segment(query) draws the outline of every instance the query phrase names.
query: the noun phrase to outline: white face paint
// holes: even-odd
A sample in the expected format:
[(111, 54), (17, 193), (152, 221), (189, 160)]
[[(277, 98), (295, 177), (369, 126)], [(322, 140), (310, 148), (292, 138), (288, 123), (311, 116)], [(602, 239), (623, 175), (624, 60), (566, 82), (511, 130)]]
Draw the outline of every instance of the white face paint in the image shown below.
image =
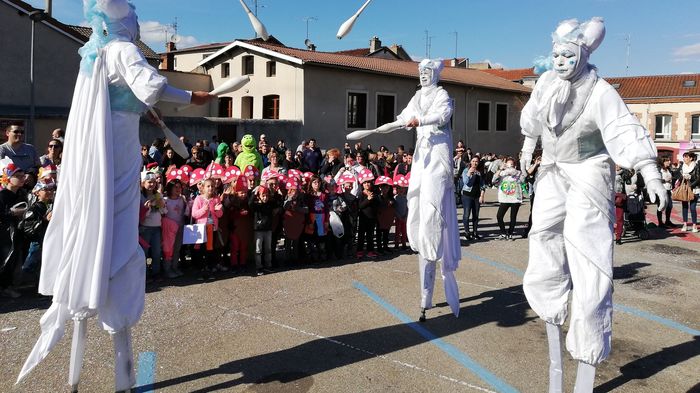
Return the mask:
[(579, 55), (578, 57), (579, 50), (578, 46), (572, 43), (567, 43), (563, 44), (555, 44), (552, 53), (554, 69), (557, 73), (560, 79), (567, 80), (572, 77), (575, 72), (577, 64), (579, 60)]
[(431, 85), (432, 83), (432, 79), (433, 71), (429, 68), (421, 68), (419, 72), (419, 77), (420, 83), (422, 87), (427, 87)]

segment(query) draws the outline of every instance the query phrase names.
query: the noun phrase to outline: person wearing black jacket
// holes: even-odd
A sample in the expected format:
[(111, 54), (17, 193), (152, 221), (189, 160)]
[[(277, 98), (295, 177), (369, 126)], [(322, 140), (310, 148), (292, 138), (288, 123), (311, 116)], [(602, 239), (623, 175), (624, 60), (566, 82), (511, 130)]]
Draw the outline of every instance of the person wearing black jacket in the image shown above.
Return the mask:
[(4, 185), (4, 189), (0, 190), (0, 295), (15, 298), (20, 297), (20, 293), (11, 288), (15, 269), (18, 263), (21, 263), (23, 256), (23, 237), (18, 229), (18, 224), (26, 209), (27, 193), (23, 188), (26, 178), (26, 173), (14, 164), (10, 163), (3, 169), (3, 173), (7, 178), (8, 183)]
[(48, 182), (38, 181), (32, 192), (36, 195), (36, 200), (25, 213), (23, 219), (19, 222), (18, 227), (24, 237), (29, 243), (29, 251), (22, 269), (23, 273), (38, 273), (38, 269), (41, 265), (42, 246), (45, 233), (52, 215), (51, 210), (56, 184), (53, 182)]
[(319, 173), (322, 178), (329, 175), (333, 178), (343, 166), (343, 163), (340, 158), (340, 151), (334, 148), (330, 149), (326, 152), (326, 157), (323, 162), (319, 171)]
[(253, 225), (256, 255), (255, 256), (257, 274), (268, 273), (272, 272), (271, 267), (271, 246), (272, 232), (273, 212), (274, 206), (270, 196), (268, 188), (264, 186), (258, 186), (251, 195), (249, 201), (250, 210), (253, 212)]
[(375, 229), (377, 225), (377, 211), (379, 203), (379, 196), (374, 192), (373, 178), (369, 177), (364, 179), (362, 183), (362, 190), (359, 197), (359, 212), (358, 216), (359, 220), (358, 241), (356, 257), (360, 258), (364, 256), (365, 239), (367, 243), (367, 256), (371, 258), (377, 256), (374, 250), (374, 243)]

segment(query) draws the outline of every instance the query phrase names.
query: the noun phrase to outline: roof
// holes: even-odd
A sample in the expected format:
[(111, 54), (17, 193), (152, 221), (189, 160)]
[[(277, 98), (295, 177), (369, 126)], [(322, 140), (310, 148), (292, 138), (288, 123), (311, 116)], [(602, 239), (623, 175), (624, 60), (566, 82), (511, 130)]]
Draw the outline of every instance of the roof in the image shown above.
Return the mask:
[[(606, 81), (615, 87), (622, 98), (626, 100), (632, 99), (651, 98), (655, 99), (672, 98), (693, 98), (700, 99), (700, 74), (679, 74), (675, 75), (638, 76), (634, 77), (619, 77), (605, 78)], [(690, 81), (694, 82), (694, 86), (684, 87), (684, 81)]]
[(369, 52), (369, 48), (356, 48), (358, 49), (354, 49), (339, 51), (334, 52), (332, 53), (347, 55), (356, 56), (360, 57), (369, 55), (370, 51)]
[[(200, 62), (197, 66), (213, 65), (215, 59), (232, 49), (238, 47), (253, 51), (255, 51), (301, 65), (319, 65), (340, 68), (418, 79), (417, 70), (418, 63), (413, 61), (397, 60), (369, 57), (361, 57), (329, 52), (311, 51), (267, 43), (260, 40), (248, 40), (246, 41), (236, 41), (218, 51)], [(519, 84), (477, 70), (446, 67), (441, 74), (441, 82), (471, 86), (529, 94), (532, 90)]]
[(510, 69), (485, 69), (480, 71), (484, 72), (498, 76), (505, 79), (513, 81), (520, 81), (528, 77), (535, 78), (539, 76), (535, 74), (533, 66), (532, 68)]
[[(150, 47), (140, 40), (137, 40), (136, 44), (143, 54), (145, 58), (152, 59), (156, 59), (160, 60), (160, 56), (154, 51)], [(90, 36), (92, 33), (92, 28), (90, 27), (71, 25), (64, 25), (68, 28), (78, 33), (82, 37), (84, 42), (88, 41)]]

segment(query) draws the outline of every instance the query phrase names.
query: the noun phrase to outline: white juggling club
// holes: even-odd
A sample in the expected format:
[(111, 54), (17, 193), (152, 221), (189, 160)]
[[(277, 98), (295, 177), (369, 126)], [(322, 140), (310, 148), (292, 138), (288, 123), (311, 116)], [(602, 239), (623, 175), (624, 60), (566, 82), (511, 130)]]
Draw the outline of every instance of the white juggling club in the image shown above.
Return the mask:
[[(228, 80), (222, 84), (217, 88), (208, 93), (211, 95), (216, 95), (216, 96), (229, 93), (235, 91), (239, 89), (251, 80), (247, 74), (243, 76), (239, 76)], [(189, 104), (184, 106), (178, 107), (174, 110), (177, 112), (183, 111), (193, 106), (195, 104)]]
[(385, 124), (375, 129), (371, 130), (361, 130), (355, 131), (347, 135), (346, 138), (348, 140), (358, 140), (373, 134), (384, 134), (392, 132), (406, 127), (402, 122), (397, 120), (397, 121), (390, 123)]
[(240, 2), (248, 16), (251, 23), (257, 35), (267, 42), (269, 35), (265, 27), (255, 15), (251, 11), (244, 1), (240, 0)]
[(357, 19), (364, 10), (369, 4), (373, 0), (367, 0), (359, 10), (352, 16), (343, 23), (340, 27), (337, 33), (337, 38), (340, 39), (344, 38), (348, 34), (349, 34), (353, 27)]
[(183, 142), (168, 128), (153, 108), (149, 108), (149, 111), (154, 118), (158, 123), (170, 145), (176, 153), (185, 159), (189, 157), (189, 154), (187, 149)]

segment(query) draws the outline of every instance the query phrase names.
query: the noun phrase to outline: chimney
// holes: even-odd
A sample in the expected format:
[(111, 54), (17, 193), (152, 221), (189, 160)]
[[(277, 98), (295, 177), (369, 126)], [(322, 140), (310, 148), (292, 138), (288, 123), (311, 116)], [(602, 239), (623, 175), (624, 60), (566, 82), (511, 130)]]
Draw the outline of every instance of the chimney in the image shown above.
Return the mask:
[(370, 41), (370, 45), (369, 50), (371, 54), (382, 47), (380, 39), (376, 36), (374, 36)]
[(52, 17), (52, 0), (45, 0), (45, 13), (46, 13), (48, 17)]
[(173, 52), (177, 50), (174, 42), (168, 42), (166, 45), (166, 53), (161, 54), (161, 62), (160, 69), (171, 71), (173, 71), (175, 66), (175, 58)]

